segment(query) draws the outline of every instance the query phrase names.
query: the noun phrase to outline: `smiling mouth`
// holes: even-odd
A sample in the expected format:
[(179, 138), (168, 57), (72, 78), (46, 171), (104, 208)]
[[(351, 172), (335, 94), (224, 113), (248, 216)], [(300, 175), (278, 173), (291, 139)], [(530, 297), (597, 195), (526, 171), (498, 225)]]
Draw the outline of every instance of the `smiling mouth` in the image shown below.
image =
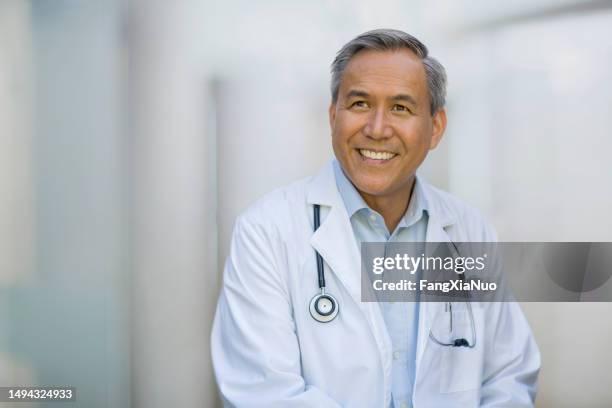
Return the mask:
[(385, 151), (376, 151), (365, 149), (357, 149), (362, 157), (367, 159), (380, 161), (381, 162), (388, 161), (394, 158), (398, 154), (394, 153)]

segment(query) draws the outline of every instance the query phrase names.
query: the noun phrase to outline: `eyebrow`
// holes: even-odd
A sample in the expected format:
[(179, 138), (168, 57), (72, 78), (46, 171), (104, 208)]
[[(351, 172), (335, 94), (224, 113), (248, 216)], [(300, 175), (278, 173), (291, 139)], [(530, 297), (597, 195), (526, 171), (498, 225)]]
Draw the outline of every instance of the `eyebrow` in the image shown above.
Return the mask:
[[(415, 99), (411, 96), (407, 94), (398, 94), (389, 98), (389, 99), (395, 101), (403, 101), (411, 104), (415, 106), (418, 105)], [(349, 99), (355, 97), (367, 97), (371, 96), (367, 92), (360, 90), (351, 90), (347, 93), (346, 98)]]
[(350, 90), (346, 96), (347, 100), (348, 99), (355, 97), (369, 97), (369, 95), (367, 92), (360, 90)]
[(417, 103), (413, 97), (407, 94), (400, 94), (393, 96), (391, 99), (395, 101), (403, 101), (411, 104), (417, 106)]

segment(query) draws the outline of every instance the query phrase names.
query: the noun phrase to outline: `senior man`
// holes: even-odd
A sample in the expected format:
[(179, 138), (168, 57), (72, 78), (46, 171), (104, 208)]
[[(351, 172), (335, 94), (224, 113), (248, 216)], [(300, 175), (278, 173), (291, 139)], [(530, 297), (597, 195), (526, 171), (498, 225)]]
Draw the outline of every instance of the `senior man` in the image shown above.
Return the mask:
[(316, 175), (270, 193), (251, 206), (236, 222), (212, 333), (212, 357), (217, 380), (225, 406), (266, 407), (526, 407), (533, 405), (540, 362), (539, 352), (521, 310), (516, 303), (480, 303), (468, 309), (459, 301), (451, 312), (456, 330), (470, 326), (471, 317), (476, 341), (448, 346), (429, 337), (432, 328), (447, 320), (448, 305), (434, 302), (362, 302), (360, 294), (360, 242), (486, 242), (495, 240), (494, 232), (476, 211), (455, 198), (427, 184), (416, 172), (428, 153), (439, 144), (446, 126), (445, 98), (446, 78), (444, 67), (429, 55), (426, 47), (414, 37), (398, 30), (374, 30), (356, 37), (340, 49), (332, 65), (331, 103), (328, 111), (335, 158)]

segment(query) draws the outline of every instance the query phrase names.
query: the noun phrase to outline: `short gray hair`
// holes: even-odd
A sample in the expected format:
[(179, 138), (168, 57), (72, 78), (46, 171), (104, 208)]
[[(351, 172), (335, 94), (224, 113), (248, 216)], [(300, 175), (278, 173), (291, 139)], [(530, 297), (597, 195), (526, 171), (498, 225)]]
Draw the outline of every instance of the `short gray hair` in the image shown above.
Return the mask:
[(430, 100), (430, 108), (432, 116), (445, 106), (447, 77), (444, 67), (434, 58), (428, 55), (428, 48), (415, 37), (400, 30), (386, 29), (378, 29), (366, 32), (356, 37), (342, 47), (338, 52), (331, 66), (332, 81), (331, 85), (332, 103), (337, 102), (340, 83), (345, 69), (351, 59), (359, 52), (363, 50), (394, 51), (401, 49), (409, 49), (422, 60), (425, 70)]

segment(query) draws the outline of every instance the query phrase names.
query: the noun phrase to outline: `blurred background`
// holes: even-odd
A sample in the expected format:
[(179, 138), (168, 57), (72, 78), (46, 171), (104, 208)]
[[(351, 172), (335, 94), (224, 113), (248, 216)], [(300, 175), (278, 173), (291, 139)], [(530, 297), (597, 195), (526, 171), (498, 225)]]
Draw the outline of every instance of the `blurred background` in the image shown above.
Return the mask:
[[(271, 189), (313, 173), (332, 156), (326, 110), (329, 103), (329, 66), (338, 48), (358, 34), (372, 28), (397, 28), (418, 36), (447, 68), (449, 125), (443, 144), (431, 154), (421, 172), (429, 181), (481, 209), (496, 227), (503, 241), (612, 241), (612, 134), (612, 2), (571, 0), (473, 0), (287, 1), (0, 0), (0, 385), (71, 385), (77, 388), (78, 407), (116, 407), (219, 406), (209, 355), (209, 333), (234, 218), (252, 201)], [(612, 362), (612, 305), (607, 303), (531, 303), (522, 305), (544, 356), (537, 407), (612, 407), (609, 367)]]

